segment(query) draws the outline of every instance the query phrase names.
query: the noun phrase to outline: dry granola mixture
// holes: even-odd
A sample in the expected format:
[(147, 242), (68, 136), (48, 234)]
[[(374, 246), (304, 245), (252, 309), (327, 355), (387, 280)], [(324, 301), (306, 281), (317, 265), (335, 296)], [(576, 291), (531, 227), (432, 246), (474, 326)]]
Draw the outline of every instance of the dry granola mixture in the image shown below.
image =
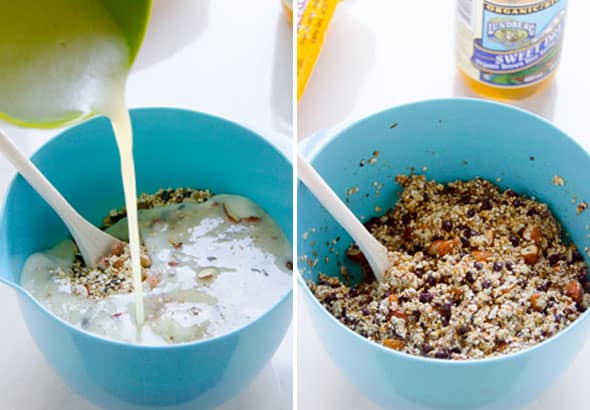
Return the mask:
[(382, 284), (376, 283), (359, 249), (354, 244), (346, 251), (349, 257), (363, 264), (366, 279), (356, 287), (349, 287), (338, 279), (321, 275), (317, 284), (310, 283), (311, 289), (322, 304), (344, 324), (359, 334), (387, 347), (411, 354), (443, 359), (478, 359), (516, 352), (546, 340), (576, 320), (590, 305), (590, 284), (584, 259), (573, 244), (567, 244), (562, 239), (561, 227), (546, 205), (521, 195), (509, 189), (504, 191), (486, 180), (457, 181), (444, 185), (417, 175), (408, 176), (402, 175), (395, 179), (404, 188), (398, 203), (383, 216), (371, 219), (366, 224), (374, 236), (388, 247), (393, 267)]
[[(56, 278), (65, 285), (69, 285), (75, 294), (94, 300), (102, 299), (113, 293), (133, 293), (132, 273), (130, 263), (130, 255), (128, 245), (121, 242), (113, 246), (111, 254), (100, 261), (97, 267), (91, 268), (86, 266), (80, 253), (76, 250), (74, 263), (71, 271), (56, 271)], [(138, 209), (145, 209), (187, 202), (202, 203), (210, 199), (213, 195), (209, 190), (200, 190), (188, 188), (169, 189), (161, 189), (153, 194), (142, 193), (138, 199)], [(111, 210), (103, 221), (104, 229), (108, 228), (127, 215), (124, 207), (118, 210)], [(148, 269), (151, 265), (151, 259), (147, 253), (145, 247), (142, 246), (141, 251), (142, 280), (146, 281), (154, 280), (148, 274)]]

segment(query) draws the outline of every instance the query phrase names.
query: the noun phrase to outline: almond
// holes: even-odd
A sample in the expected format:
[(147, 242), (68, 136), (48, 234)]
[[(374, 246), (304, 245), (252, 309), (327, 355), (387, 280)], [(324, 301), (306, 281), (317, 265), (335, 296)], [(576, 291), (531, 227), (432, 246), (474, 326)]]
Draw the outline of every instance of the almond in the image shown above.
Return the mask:
[(120, 256), (124, 252), (125, 248), (125, 244), (124, 243), (120, 241), (116, 241), (116, 242), (112, 244), (111, 250), (111, 254), (116, 256)]
[(443, 256), (450, 253), (457, 247), (459, 243), (459, 239), (453, 239), (449, 240), (437, 240), (432, 243), (427, 252), (431, 255)]
[(541, 229), (538, 227), (536, 226), (532, 228), (530, 232), (530, 238), (534, 241), (537, 246), (541, 246), (543, 241)]
[(402, 340), (396, 339), (386, 339), (383, 341), (383, 345), (388, 348), (396, 350), (400, 350), (404, 348), (405, 344), (406, 343)]
[(391, 313), (391, 316), (393, 316), (403, 320), (407, 323), (409, 319), (408, 315), (401, 311), (397, 310), (393, 310)]
[(531, 245), (521, 250), (521, 254), (528, 265), (533, 265), (538, 261), (539, 255), (538, 249), (536, 245)]
[(150, 277), (149, 275), (145, 281), (150, 287), (152, 289), (153, 289), (160, 283), (160, 279), (158, 275), (151, 275)]
[(529, 299), (531, 306), (534, 310), (538, 312), (542, 312), (545, 309), (546, 305), (546, 301), (544, 297), (543, 297), (539, 294), (533, 294)]
[(390, 304), (394, 304), (398, 302), (399, 300), (397, 296), (392, 294), (388, 298), (388, 300)]
[(238, 223), (239, 222), (241, 218), (239, 218), (236, 214), (232, 213), (232, 212), (229, 207), (228, 208), (226, 204), (223, 204), (223, 206), (224, 212), (230, 221), (234, 223)]
[(579, 281), (575, 280), (570, 282), (569, 282), (566, 287), (566, 295), (572, 299), (577, 303), (581, 303), (583, 295), (583, 290), (582, 286)]
[(475, 250), (477, 251), (472, 251), (471, 253), (473, 257), (476, 261), (481, 262), (486, 261), (491, 255), (491, 253), (486, 251), (479, 251)]
[(200, 279), (209, 279), (213, 277), (217, 272), (217, 269), (213, 268), (205, 268), (199, 272), (198, 277)]

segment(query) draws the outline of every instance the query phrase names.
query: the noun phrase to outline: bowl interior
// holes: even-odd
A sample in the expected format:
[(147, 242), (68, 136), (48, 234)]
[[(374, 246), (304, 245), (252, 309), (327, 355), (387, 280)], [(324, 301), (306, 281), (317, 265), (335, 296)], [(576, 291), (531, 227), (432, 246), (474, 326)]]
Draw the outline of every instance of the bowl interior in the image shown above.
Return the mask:
[[(292, 234), (292, 169), (288, 160), (268, 142), (250, 130), (228, 121), (208, 115), (175, 109), (154, 109), (133, 109), (131, 113), (135, 139), (134, 146), (138, 192), (154, 192), (161, 188), (176, 187), (209, 188), (215, 193), (228, 193), (250, 197), (276, 219), (289, 239)], [(124, 203), (118, 152), (109, 122), (104, 118), (98, 118), (70, 129), (48, 143), (34, 155), (33, 160), (45, 175), (82, 215), (98, 226), (110, 209), (122, 207)], [(26, 258), (32, 253), (49, 247), (64, 239), (69, 234), (60, 219), (19, 175), (9, 189), (0, 228), (0, 277), (11, 283), (20, 283), (20, 274)]]
[[(307, 157), (340, 197), (344, 199), (355, 214), (364, 220), (383, 213), (395, 204), (401, 188), (393, 181), (396, 175), (416, 172), (441, 182), (478, 177), (489, 179), (502, 187), (535, 197), (548, 204), (580, 251), (588, 258), (584, 249), (589, 244), (588, 231), (590, 212), (577, 213), (576, 204), (590, 199), (590, 189), (584, 169), (590, 169), (590, 158), (584, 150), (562, 132), (539, 117), (504, 105), (471, 99), (450, 99), (421, 102), (394, 108), (362, 120), (335, 134), (316, 135), (307, 142), (305, 149)], [(351, 240), (304, 186), (299, 184), (298, 231), (299, 269), (304, 280), (316, 280), (319, 272), (332, 276), (339, 275), (341, 263), (346, 265), (349, 273), (356, 281), (361, 277), (358, 267), (348, 262), (344, 254)], [(551, 181), (556, 174), (565, 179), (565, 186), (557, 186)], [(377, 162), (369, 161), (373, 157)]]

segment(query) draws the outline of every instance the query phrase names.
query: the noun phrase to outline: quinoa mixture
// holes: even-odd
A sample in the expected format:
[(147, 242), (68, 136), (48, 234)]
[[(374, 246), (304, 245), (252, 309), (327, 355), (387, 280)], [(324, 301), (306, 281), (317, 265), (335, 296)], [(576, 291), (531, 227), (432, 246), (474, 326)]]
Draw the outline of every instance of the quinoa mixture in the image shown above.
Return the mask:
[[(121, 241), (113, 245), (110, 256), (105, 257), (93, 268), (86, 266), (77, 246), (71, 271), (59, 270), (55, 272), (56, 278), (66, 286), (70, 286), (74, 294), (86, 297), (92, 300), (99, 300), (116, 293), (133, 293), (132, 273), (131, 269), (129, 246)], [(147, 209), (187, 202), (202, 203), (210, 199), (214, 195), (208, 190), (199, 190), (188, 188), (179, 188), (175, 189), (161, 189), (153, 194), (142, 193), (138, 199), (138, 209)], [(147, 253), (145, 246), (141, 246), (142, 280), (153, 288), (155, 277), (147, 275), (147, 270), (152, 264), (151, 258)], [(117, 210), (111, 210), (103, 221), (103, 229), (108, 228), (126, 216), (125, 207)]]
[(487, 180), (457, 181), (444, 185), (417, 175), (401, 175), (395, 179), (403, 188), (399, 202), (383, 216), (373, 218), (365, 224), (371, 233), (388, 248), (392, 266), (381, 285), (376, 282), (361, 252), (353, 243), (349, 248), (346, 255), (362, 265), (366, 276), (359, 285), (352, 287), (338, 279), (320, 274), (318, 284), (308, 283), (323, 306), (345, 325), (357, 333), (389, 348), (411, 354), (442, 359), (478, 359), (516, 352), (546, 340), (572, 323), (590, 306), (590, 287), (586, 263), (575, 246), (564, 241), (561, 227), (546, 205), (508, 189), (503, 191)]

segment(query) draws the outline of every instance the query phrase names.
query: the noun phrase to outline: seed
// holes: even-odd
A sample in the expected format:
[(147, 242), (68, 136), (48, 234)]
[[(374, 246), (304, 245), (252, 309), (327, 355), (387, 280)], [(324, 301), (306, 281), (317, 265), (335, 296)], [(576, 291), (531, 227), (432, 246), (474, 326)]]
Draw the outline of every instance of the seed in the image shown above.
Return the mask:
[(424, 354), (427, 354), (433, 350), (433, 348), (430, 344), (426, 343), (425, 342), (422, 346), (422, 350)]
[(433, 296), (432, 294), (428, 292), (424, 292), (419, 295), (419, 301), (422, 303), (429, 303), (433, 300)]
[(518, 237), (513, 234), (510, 234), (509, 239), (513, 247), (518, 247), (520, 241)]
[(511, 261), (507, 261), (505, 264), (505, 266), (508, 271), (512, 271), (514, 266), (513, 267), (513, 263)]
[(152, 261), (150, 256), (148, 255), (141, 255), (140, 258), (141, 267), (148, 268), (152, 265)]
[(358, 291), (354, 288), (350, 288), (348, 294), (349, 297), (353, 298), (357, 296), (358, 296)]
[(519, 199), (515, 199), (512, 204), (515, 208), (520, 207), (522, 204), (520, 200)]
[(489, 200), (489, 199), (486, 198), (482, 200), (481, 207), (482, 210), (491, 210), (492, 208), (492, 206)]
[(466, 216), (470, 218), (473, 217), (475, 215), (475, 211), (473, 209), (469, 209), (467, 212)]
[(515, 197), (519, 195), (514, 191), (511, 189), (507, 189), (505, 192), (506, 195), (510, 197)]
[(421, 278), (423, 276), (424, 272), (425, 271), (421, 268), (416, 268), (414, 274), (415, 272), (415, 275), (419, 278)]
[(471, 271), (467, 271), (465, 276), (465, 280), (469, 283), (473, 283), (474, 282), (473, 273)]
[(486, 289), (491, 287), (492, 284), (490, 280), (489, 279), (485, 279), (482, 283), (482, 288)]
[(538, 214), (538, 212), (536, 208), (535, 207), (531, 207), (527, 212), (527, 216), (532, 216)]
[(503, 263), (501, 262), (495, 262), (493, 265), (493, 270), (497, 272), (501, 271), (503, 266)]
[(452, 229), (452, 222), (448, 220), (446, 220), (442, 222), (442, 229), (443, 229), (448, 232), (450, 232)]
[(483, 264), (480, 262), (476, 262), (475, 261), (474, 266), (477, 270), (481, 270), (483, 268)]

